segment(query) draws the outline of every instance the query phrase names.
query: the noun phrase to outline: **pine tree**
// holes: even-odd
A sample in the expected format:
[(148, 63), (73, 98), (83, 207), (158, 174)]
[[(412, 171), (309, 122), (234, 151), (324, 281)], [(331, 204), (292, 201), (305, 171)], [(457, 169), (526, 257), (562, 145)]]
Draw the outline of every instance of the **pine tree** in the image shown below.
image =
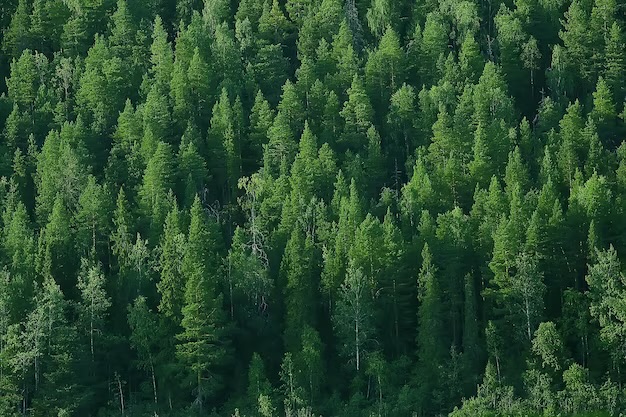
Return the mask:
[(479, 46), (474, 36), (466, 36), (463, 41), (459, 55), (459, 59), (462, 71), (468, 81), (477, 82), (484, 69), (484, 63)]
[(516, 146), (514, 150), (509, 155), (509, 161), (506, 168), (505, 175), (505, 190), (510, 196), (515, 186), (519, 186), (520, 190), (524, 192), (529, 189), (530, 182), (528, 170), (522, 159), (519, 147)]
[(32, 406), (37, 409), (48, 410), (54, 415), (69, 413), (78, 408), (80, 395), (84, 395), (78, 382), (75, 364), (78, 355), (76, 330), (66, 317), (69, 311), (69, 304), (61, 290), (52, 277), (46, 277), (35, 299), (35, 306), (26, 318), (21, 336), (22, 350), (28, 353), (26, 361), (34, 372), (34, 386), (24, 385), (38, 393), (33, 399)]
[(263, 12), (259, 19), (259, 24), (258, 28), (261, 38), (272, 44), (283, 45), (288, 44), (287, 39), (289, 38), (291, 30), (291, 24), (285, 16), (279, 3), (278, 0), (269, 0), (264, 3)]
[(23, 204), (19, 202), (14, 208), (7, 207), (3, 215), (5, 222), (3, 233), (4, 242), (3, 249), (7, 257), (8, 269), (5, 271), (8, 281), (4, 283), (7, 299), (3, 300), (6, 315), (4, 319), (7, 326), (9, 321), (13, 321), (25, 314), (31, 302), (35, 287), (35, 265), (36, 245), (29, 217)]
[(398, 5), (389, 0), (375, 0), (371, 2), (371, 7), (367, 10), (366, 19), (371, 32), (377, 37), (380, 38), (386, 30), (392, 28), (397, 28), (398, 25), (399, 15)]
[(6, 31), (3, 37), (3, 49), (6, 54), (14, 58), (18, 57), (22, 52), (30, 46), (30, 35), (29, 31), (31, 23), (30, 22), (30, 6), (28, 1), (24, 0), (18, 0), (17, 7), (12, 15), (10, 23), (6, 28)]
[(287, 0), (285, 7), (291, 21), (295, 23), (298, 28), (300, 28), (304, 20), (310, 13), (313, 9), (313, 2), (310, 0)]
[(596, 87), (596, 91), (593, 94), (593, 109), (590, 115), (597, 127), (601, 138), (606, 143), (613, 144), (614, 140), (612, 137), (614, 135), (616, 120), (617, 122), (617, 113), (610, 88), (606, 81), (600, 76)]
[(434, 264), (428, 243), (422, 249), (422, 266), (418, 278), (418, 296), (420, 303), (418, 311), (418, 334), (417, 338), (418, 352), (418, 364), (421, 386), (420, 395), (421, 407), (428, 409), (433, 406), (433, 395), (438, 387), (440, 378), (438, 370), (443, 364), (443, 356), (447, 350), (444, 340), (444, 324), (442, 319), (441, 302), (442, 291), (437, 278), (437, 269)]
[(154, 28), (152, 33), (151, 56), (150, 61), (152, 65), (150, 72), (156, 85), (163, 95), (169, 95), (169, 85), (172, 77), (174, 66), (174, 61), (172, 47), (168, 40), (166, 31), (161, 17), (157, 16), (154, 22)]
[(297, 376), (297, 368), (291, 352), (287, 352), (284, 356), (281, 366), (280, 373), (281, 390), (284, 397), (284, 406), (287, 414), (300, 413), (303, 408), (305, 410), (306, 401), (304, 398), (303, 388), (298, 383)]
[(251, 214), (249, 231), (238, 227), (236, 228), (228, 255), (227, 262), (228, 267), (227, 276), (229, 291), (229, 301), (231, 318), (245, 316), (267, 303), (265, 301), (269, 296), (274, 284), (268, 273), (268, 261), (267, 254), (264, 248), (265, 244), (263, 235), (259, 228), (254, 202), (251, 202)]
[(123, 188), (120, 188), (116, 201), (116, 207), (113, 214), (113, 226), (115, 230), (112, 233), (110, 238), (112, 242), (112, 252), (119, 258), (123, 259), (127, 256), (131, 242), (131, 236), (133, 235), (134, 231), (129, 205), (126, 195)]
[(287, 58), (284, 56), (281, 44), (271, 44), (267, 45), (262, 45), (252, 61), (245, 70), (253, 77), (255, 84), (259, 86), (270, 103), (275, 106), (279, 102), (280, 96), (280, 91), (274, 87), (280, 85), (284, 85), (288, 77), (288, 72), (289, 64)]
[(126, 61), (133, 55), (134, 44), (136, 37), (136, 30), (134, 20), (126, 0), (117, 0), (116, 10), (111, 16), (110, 28), (111, 32), (108, 40), (110, 44), (114, 56)]
[(302, 349), (297, 356), (297, 362), (301, 363), (303, 382), (301, 385), (306, 387), (307, 395), (307, 401), (312, 407), (316, 404), (318, 400), (324, 376), (323, 348), (319, 333), (313, 328), (309, 326), (305, 326), (302, 331), (301, 342)]
[(348, 99), (344, 104), (343, 108), (340, 113), (345, 122), (344, 130), (340, 140), (344, 146), (350, 149), (358, 151), (364, 148), (366, 144), (366, 133), (373, 121), (374, 115), (374, 111), (367, 95), (361, 79), (355, 75), (348, 93)]
[(189, 23), (195, 13), (200, 8), (201, 2), (200, 0), (181, 0), (176, 2), (176, 22), (179, 22), (184, 25)]
[(109, 211), (108, 197), (103, 187), (97, 183), (93, 176), (89, 176), (85, 188), (79, 198), (78, 205), (78, 209), (75, 216), (75, 220), (77, 228), (76, 235), (77, 245), (83, 256), (91, 255), (96, 257), (105, 244), (104, 236), (108, 236), (109, 228), (107, 214)]
[(315, 255), (310, 238), (304, 236), (303, 231), (295, 228), (287, 244), (281, 265), (281, 279), (285, 284), (285, 333), (284, 337), (286, 349), (294, 354), (302, 348), (301, 339), (304, 326), (314, 326), (316, 318), (315, 290), (318, 286), (315, 281), (314, 276)]
[(609, 300), (623, 295), (625, 278), (616, 251), (612, 245), (608, 250), (597, 252), (597, 262), (589, 267), (589, 272), (585, 278), (590, 288), (591, 305), (590, 309), (591, 315), (599, 320), (601, 329), (601, 337), (611, 348), (612, 356), (617, 360), (624, 347), (624, 324), (621, 315), (621, 307), (612, 304)]
[(202, 409), (210, 398), (216, 394), (222, 383), (219, 374), (212, 371), (223, 364), (227, 353), (226, 341), (224, 331), (224, 315), (222, 309), (222, 297), (218, 290), (217, 281), (218, 252), (221, 246), (219, 232), (214, 222), (209, 222), (201, 206), (200, 200), (197, 196), (192, 207), (190, 225), (182, 268), (185, 284), (184, 304), (182, 310), (182, 331), (177, 337), (176, 353), (186, 376), (186, 384), (194, 389), (194, 402)]
[(421, 64), (419, 68), (420, 79), (422, 83), (428, 86), (435, 84), (439, 78), (438, 61), (447, 53), (449, 40), (447, 31), (442, 16), (437, 12), (432, 12), (427, 15), (421, 36), (422, 40), (420, 53), (422, 66)]
[(290, 127), (293, 132), (301, 132), (304, 126), (304, 119), (305, 109), (294, 84), (289, 80), (287, 80), (282, 89), (283, 92), (277, 109), (285, 118)]
[(408, 219), (409, 223), (413, 225), (418, 222), (418, 217), (422, 214), (422, 210), (427, 210), (436, 208), (436, 191), (425, 164), (424, 158), (418, 157), (414, 167), (412, 176), (408, 183), (403, 186), (402, 191), (402, 195), (400, 203), (403, 215)]
[(486, 136), (486, 132), (482, 124), (479, 123), (475, 131), (473, 149), (473, 158), (469, 164), (469, 171), (473, 178), (479, 186), (486, 186), (487, 182), (490, 181), (490, 175), (492, 175), (495, 169), (492, 163), (491, 155), (491, 151), (489, 148), (489, 143)]
[(157, 316), (148, 308), (146, 297), (140, 296), (128, 308), (128, 321), (131, 331), (129, 339), (132, 347), (136, 350), (139, 357), (138, 364), (141, 369), (150, 372), (155, 405), (158, 405), (158, 392), (156, 372), (156, 368), (159, 352), (161, 348), (161, 335)]
[(175, 161), (171, 145), (163, 142), (159, 142), (153, 155), (148, 162), (143, 179), (143, 183), (139, 191), (139, 206), (143, 213), (146, 215), (150, 225), (151, 235), (151, 240), (156, 242), (161, 233), (163, 223), (169, 209), (168, 204), (168, 192), (174, 188)]
[(589, 29), (589, 17), (580, 1), (573, 1), (565, 14), (564, 30), (560, 31), (559, 35), (563, 42), (568, 59), (576, 77), (589, 83), (593, 78), (595, 70), (593, 61), (592, 52), (593, 37)]
[(161, 238), (160, 247), (159, 269), (161, 277), (157, 285), (157, 289), (161, 297), (160, 302), (158, 307), (160, 312), (167, 317), (172, 319), (175, 323), (180, 323), (182, 318), (181, 313), (184, 297), (185, 282), (182, 273), (182, 261), (184, 256), (186, 239), (181, 229), (181, 214), (175, 204), (172, 209), (168, 214), (165, 220), (164, 230)]
[(242, 160), (243, 174), (246, 175), (254, 172), (259, 165), (262, 159), (263, 146), (268, 143), (268, 132), (272, 124), (274, 117), (274, 113), (267, 100), (266, 101), (263, 94), (260, 89), (257, 93), (250, 115), (248, 140), (242, 144)]
[(11, 64), (11, 77), (6, 80), (7, 84), (9, 96), (21, 111), (30, 111), (31, 118), (35, 111), (35, 103), (39, 82), (40, 75), (37, 67), (38, 55), (33, 53), (29, 50), (24, 50), (21, 54), (18, 59), (14, 59)]
[(527, 36), (525, 29), (522, 24), (522, 18), (516, 13), (508, 7), (500, 7), (494, 21), (497, 31), (501, 63), (503, 72), (514, 96), (519, 97), (528, 92), (528, 79), (524, 71), (524, 47)]
[(581, 146), (582, 131), (584, 127), (584, 122), (582, 118), (580, 103), (577, 101), (568, 107), (567, 111), (560, 123), (560, 134), (562, 142), (561, 149), (559, 149), (558, 162), (563, 179), (566, 181), (567, 185), (571, 187), (576, 169), (579, 167), (579, 150)]
[(295, 133), (290, 127), (288, 118), (282, 112), (278, 112), (271, 127), (268, 131), (269, 142), (264, 148), (264, 168), (274, 176), (284, 167), (289, 167), (295, 157), (297, 149), (297, 145), (295, 139)]
[(328, 76), (328, 83), (338, 92), (343, 92), (348, 89), (358, 71), (359, 66), (358, 57), (354, 47), (355, 39), (347, 21), (343, 20), (337, 33), (332, 40), (332, 45), (331, 55), (336, 66), (336, 73)]
[(212, 45), (211, 51), (211, 55), (215, 61), (215, 73), (221, 75), (221, 80), (219, 87), (227, 89), (230, 95), (234, 96), (239, 93), (243, 85), (243, 71), (241, 54), (235, 39), (235, 35), (226, 22), (223, 22), (217, 26), (215, 33), (215, 40)]
[(176, 120), (180, 120), (182, 122), (188, 121), (191, 116), (191, 96), (187, 72), (188, 64), (179, 56), (183, 54), (178, 52), (180, 48), (177, 47), (176, 59), (175, 59), (170, 82), (170, 93), (172, 101), (173, 114)]
[(209, 152), (208, 165), (211, 167), (213, 180), (219, 189), (223, 191), (226, 199), (233, 195), (236, 187), (237, 181), (240, 176), (241, 168), (241, 147), (240, 138), (237, 134), (238, 126), (234, 109), (227, 92), (226, 89), (222, 89), (220, 98), (213, 108), (213, 115), (211, 119), (211, 125), (208, 135), (208, 142)]
[(93, 42), (95, 34), (105, 34), (107, 27), (108, 15), (114, 5), (113, 1), (96, 1), (78, 0), (65, 4), (70, 10), (70, 16), (63, 27), (62, 42), (63, 49), (73, 56), (79, 55), (83, 57)]
[(607, 40), (605, 52), (605, 64), (604, 77), (611, 90), (613, 96), (617, 102), (621, 102), (624, 96), (626, 87), (620, 75), (618, 75), (623, 73), (626, 67), (626, 57), (624, 54), (624, 42), (622, 30), (618, 23), (615, 21), (611, 27), (609, 36)]
[(187, 104), (191, 110), (191, 114), (200, 126), (202, 121), (207, 119), (210, 109), (210, 103), (212, 102), (211, 91), (213, 73), (202, 56), (198, 47), (196, 47), (188, 67), (186, 80), (188, 84), (188, 93)]
[(262, 396), (269, 397), (271, 394), (272, 386), (267, 378), (265, 366), (263, 360), (258, 353), (254, 352), (250, 361), (248, 372), (248, 385), (247, 390), (248, 400), (252, 406), (257, 406)]
[(142, 143), (142, 152), (145, 160), (149, 160), (156, 148), (156, 141), (171, 142), (173, 131), (173, 122), (169, 103), (167, 98), (155, 84), (150, 90), (146, 98), (143, 109), (143, 127), (144, 135)]
[(76, 94), (76, 99), (80, 109), (84, 112), (83, 117), (92, 122), (93, 129), (98, 133), (110, 133), (114, 123), (114, 119), (122, 109), (127, 98), (124, 92), (131, 88), (132, 73), (125, 69), (122, 59), (115, 55), (102, 36), (97, 36), (85, 59), (85, 69), (81, 77), (80, 86)]
[(480, 326), (478, 313), (474, 278), (469, 274), (465, 276), (464, 289), (464, 312), (463, 335), (462, 345), (463, 347), (463, 358), (465, 362), (465, 375), (467, 388), (474, 387), (478, 378), (477, 366), (478, 361), (482, 356), (482, 346), (480, 338)]
[(405, 76), (405, 71), (404, 54), (400, 47), (400, 42), (397, 34), (393, 29), (388, 28), (383, 35), (377, 48), (369, 56), (365, 68), (365, 75), (367, 88), (369, 95), (373, 99), (375, 108), (380, 111), (387, 108), (390, 99), (393, 93), (403, 84)]
[(225, 21), (230, 20), (231, 14), (230, 5), (228, 1), (222, 0), (203, 0), (204, 6), (202, 12), (202, 16), (203, 20), (208, 27), (211, 31), (215, 31), (218, 25)]
[(39, 236), (39, 245), (37, 259), (37, 270), (39, 274), (45, 277), (54, 277), (62, 287), (66, 288), (70, 287), (74, 280), (75, 276), (76, 261), (73, 255), (73, 238), (70, 226), (70, 217), (64, 202), (60, 195), (56, 199), (45, 228)]

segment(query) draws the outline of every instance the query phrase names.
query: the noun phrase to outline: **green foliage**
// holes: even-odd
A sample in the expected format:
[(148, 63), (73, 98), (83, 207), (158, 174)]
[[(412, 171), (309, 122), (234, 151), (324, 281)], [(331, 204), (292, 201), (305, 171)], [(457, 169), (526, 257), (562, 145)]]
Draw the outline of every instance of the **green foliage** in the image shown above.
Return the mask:
[(216, 230), (210, 229), (199, 200), (197, 196), (192, 207), (189, 234), (182, 266), (182, 272), (186, 283), (181, 325), (183, 331), (177, 335), (178, 343), (176, 347), (176, 355), (184, 366), (185, 384), (192, 387), (193, 402), (202, 409), (209, 400), (216, 394), (222, 383), (219, 375), (212, 371), (224, 363), (227, 342), (224, 338), (224, 314), (221, 307), (221, 298), (216, 286), (216, 252), (219, 248), (219, 237)]
[(625, 283), (621, 257), (626, 247), (626, 148), (623, 144), (626, 94), (623, 3), (613, 0), (418, 1), (398, 0), (0, 0), (0, 378), (0, 416), (339, 416), (599, 416), (624, 414)]

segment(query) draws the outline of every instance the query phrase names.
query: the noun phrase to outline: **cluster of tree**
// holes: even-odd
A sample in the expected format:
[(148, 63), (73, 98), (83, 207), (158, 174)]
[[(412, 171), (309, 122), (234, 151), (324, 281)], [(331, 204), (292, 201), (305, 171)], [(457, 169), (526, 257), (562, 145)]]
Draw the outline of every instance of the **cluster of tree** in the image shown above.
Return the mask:
[(626, 410), (626, 278), (620, 257), (626, 256), (626, 110), (626, 17), (624, 0), (1, 0), (0, 13), (0, 129), (0, 416), (91, 416), (435, 416), (616, 415)]

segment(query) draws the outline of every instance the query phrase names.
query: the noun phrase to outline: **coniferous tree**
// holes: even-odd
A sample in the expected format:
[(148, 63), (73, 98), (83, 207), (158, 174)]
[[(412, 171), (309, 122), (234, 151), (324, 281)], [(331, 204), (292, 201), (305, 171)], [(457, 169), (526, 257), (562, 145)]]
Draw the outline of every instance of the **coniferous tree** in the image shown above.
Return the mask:
[(443, 364), (444, 355), (447, 349), (444, 343), (444, 332), (441, 308), (441, 289), (436, 275), (437, 269), (433, 262), (429, 247), (426, 243), (422, 252), (422, 266), (418, 278), (420, 306), (418, 312), (418, 332), (417, 341), (420, 360), (418, 365), (421, 383), (420, 398), (422, 408), (429, 409), (435, 406), (433, 399), (438, 395), (434, 392), (440, 387), (438, 371)]
[(222, 309), (222, 297), (217, 286), (218, 253), (221, 239), (217, 227), (207, 219), (198, 197), (196, 197), (190, 211), (190, 226), (183, 260), (182, 271), (185, 281), (185, 293), (182, 311), (182, 331), (177, 336), (176, 354), (182, 366), (186, 384), (192, 388), (194, 402), (202, 409), (222, 385), (218, 374), (212, 371), (224, 363), (227, 351), (224, 336), (224, 313)]

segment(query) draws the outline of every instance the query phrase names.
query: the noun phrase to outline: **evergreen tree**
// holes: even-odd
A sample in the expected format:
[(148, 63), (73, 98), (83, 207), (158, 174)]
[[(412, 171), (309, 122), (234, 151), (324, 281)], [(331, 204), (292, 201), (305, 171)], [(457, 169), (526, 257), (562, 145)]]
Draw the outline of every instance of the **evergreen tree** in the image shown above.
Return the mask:
[(265, 99), (260, 89), (257, 93), (250, 115), (248, 140), (242, 144), (242, 165), (244, 174), (252, 172), (257, 168), (262, 158), (262, 153), (263, 147), (268, 141), (268, 132), (273, 123), (274, 113), (270, 105)]
[(366, 143), (366, 133), (370, 126), (373, 122), (374, 112), (368, 97), (366, 93), (361, 79), (355, 75), (348, 93), (348, 99), (344, 104), (341, 114), (345, 122), (343, 133), (341, 137), (341, 141), (344, 146), (357, 151), (363, 149)]
[[(421, 35), (421, 45), (420, 50), (421, 64), (419, 68), (420, 79), (422, 83), (428, 86), (436, 83), (439, 78), (438, 62), (447, 52), (449, 40), (444, 20), (438, 12), (432, 12), (427, 15)], [(418, 42), (417, 38), (413, 41)]]
[(141, 369), (150, 372), (155, 405), (158, 405), (158, 390), (156, 372), (156, 364), (160, 347), (160, 337), (163, 336), (160, 332), (158, 319), (155, 315), (148, 307), (145, 297), (140, 296), (135, 301), (128, 309), (128, 322), (131, 329), (130, 340), (131, 346), (136, 350), (139, 357), (138, 364)]
[(78, 209), (75, 216), (77, 245), (85, 257), (88, 253), (95, 257), (105, 245), (105, 236), (107, 236), (109, 231), (109, 226), (106, 213), (109, 211), (108, 197), (103, 187), (98, 184), (93, 176), (90, 176), (78, 202)]
[(315, 307), (315, 290), (317, 286), (314, 279), (315, 261), (312, 242), (302, 234), (302, 230), (295, 228), (287, 244), (281, 265), (281, 271), (282, 279), (285, 283), (285, 306), (286, 310), (285, 325), (285, 345), (287, 350), (294, 353), (302, 349), (301, 342), (303, 327), (315, 325), (316, 312)]
[(621, 270), (621, 266), (615, 249), (611, 246), (608, 250), (597, 252), (597, 262), (593, 265), (589, 265), (589, 272), (585, 279), (589, 285), (589, 295), (591, 298), (591, 305), (590, 310), (591, 314), (599, 320), (601, 328), (601, 335), (603, 339), (611, 348), (611, 354), (614, 360), (621, 360), (621, 354), (624, 350), (624, 326), (620, 316), (620, 307), (612, 304), (610, 300), (620, 296), (624, 285), (624, 276)]
[(163, 142), (159, 142), (153, 155), (148, 162), (143, 179), (143, 183), (139, 191), (139, 205), (141, 210), (146, 215), (150, 225), (151, 235), (151, 239), (156, 240), (160, 236), (163, 223), (169, 209), (168, 196), (169, 191), (174, 188), (174, 176), (175, 162), (171, 145)]
[(420, 376), (421, 387), (419, 400), (422, 408), (429, 409), (434, 406), (433, 399), (437, 396), (435, 392), (439, 387), (439, 368), (443, 365), (444, 355), (447, 349), (444, 343), (444, 331), (441, 308), (441, 289), (436, 276), (437, 269), (433, 262), (428, 243), (422, 251), (422, 265), (418, 279), (418, 286), (420, 306), (418, 312), (418, 334), (417, 339), (419, 359), (418, 367)]
[(175, 323), (179, 323), (181, 319), (181, 313), (184, 297), (185, 282), (182, 273), (182, 262), (185, 252), (185, 236), (182, 232), (181, 227), (181, 214), (175, 204), (172, 209), (168, 214), (165, 220), (164, 229), (160, 244), (161, 252), (159, 263), (161, 278), (157, 284), (157, 288), (161, 296), (159, 307), (159, 311), (167, 317), (172, 318)]
[(386, 108), (393, 93), (401, 86), (404, 81), (405, 73), (404, 55), (400, 47), (400, 43), (396, 32), (389, 27), (381, 39), (377, 49), (369, 55), (365, 68), (366, 83), (369, 95), (372, 97), (376, 109), (382, 109)]
[(39, 245), (37, 257), (37, 269), (38, 273), (45, 277), (53, 277), (64, 287), (69, 288), (73, 282), (75, 277), (76, 259), (72, 256), (73, 236), (72, 230), (70, 227), (70, 217), (64, 202), (60, 196), (56, 197), (48, 222), (39, 237)]
[(397, 27), (398, 23), (399, 15), (398, 5), (388, 0), (376, 0), (372, 2), (371, 6), (368, 10), (366, 16), (367, 22), (371, 32), (377, 37), (381, 37), (385, 31), (392, 27)]
[(604, 77), (611, 88), (613, 96), (619, 103), (625, 93), (625, 86), (620, 76), (626, 67), (626, 58), (624, 55), (624, 43), (622, 30), (618, 23), (615, 21), (611, 27), (609, 36), (606, 42), (605, 59), (605, 64)]
[(189, 232), (183, 260), (182, 271), (186, 283), (185, 288), (184, 304), (182, 308), (182, 332), (177, 335), (178, 342), (176, 352), (186, 377), (185, 383), (193, 388), (194, 402), (202, 409), (222, 385), (219, 374), (213, 371), (223, 364), (227, 353), (226, 341), (224, 337), (224, 314), (222, 310), (222, 297), (217, 288), (217, 269), (218, 263), (217, 252), (220, 248), (220, 237), (216, 226), (209, 222), (201, 206), (200, 200), (197, 196), (192, 207)]

